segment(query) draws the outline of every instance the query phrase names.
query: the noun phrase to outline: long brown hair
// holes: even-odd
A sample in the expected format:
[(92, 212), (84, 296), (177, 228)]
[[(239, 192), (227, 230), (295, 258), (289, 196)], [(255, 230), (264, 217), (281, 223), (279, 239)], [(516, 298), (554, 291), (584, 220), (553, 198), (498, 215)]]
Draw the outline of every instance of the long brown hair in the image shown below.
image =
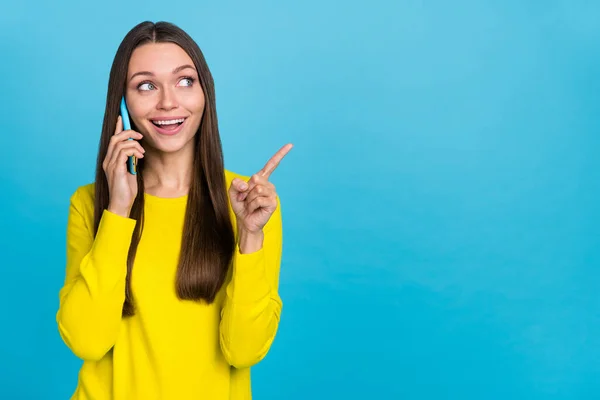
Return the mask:
[[(225, 280), (233, 253), (235, 244), (232, 221), (229, 213), (223, 156), (217, 120), (215, 95), (213, 79), (201, 50), (192, 38), (176, 25), (166, 22), (153, 23), (146, 21), (137, 25), (125, 36), (116, 53), (110, 72), (106, 104), (96, 168), (95, 187), (94, 236), (97, 232), (102, 214), (109, 204), (109, 186), (102, 166), (119, 113), (119, 105), (125, 89), (129, 60), (134, 50), (143, 44), (168, 42), (177, 44), (191, 57), (197, 70), (205, 98), (205, 108), (200, 125), (195, 137), (195, 152), (191, 185), (189, 190), (176, 283), (176, 292), (180, 299), (213, 301)], [(138, 193), (131, 209), (130, 216), (136, 223), (128, 255), (125, 301), (123, 307), (123, 316), (134, 315), (134, 302), (131, 286), (131, 278), (135, 256), (142, 234), (144, 215), (144, 160), (139, 158), (137, 168)]]

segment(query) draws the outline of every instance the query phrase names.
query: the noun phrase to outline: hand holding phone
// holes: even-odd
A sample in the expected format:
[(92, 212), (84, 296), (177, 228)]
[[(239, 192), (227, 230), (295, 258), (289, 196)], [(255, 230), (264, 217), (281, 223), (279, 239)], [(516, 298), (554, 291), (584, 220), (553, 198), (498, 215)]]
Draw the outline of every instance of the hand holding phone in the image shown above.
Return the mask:
[(106, 175), (109, 191), (109, 201), (108, 210), (121, 216), (128, 217), (138, 191), (137, 177), (135, 173), (135, 160), (143, 158), (145, 151), (138, 141), (143, 138), (143, 135), (131, 129), (125, 130), (125, 126), (131, 127), (128, 116), (125, 111), (117, 120), (115, 128), (115, 132), (109, 143), (106, 155), (102, 165), (104, 171)]

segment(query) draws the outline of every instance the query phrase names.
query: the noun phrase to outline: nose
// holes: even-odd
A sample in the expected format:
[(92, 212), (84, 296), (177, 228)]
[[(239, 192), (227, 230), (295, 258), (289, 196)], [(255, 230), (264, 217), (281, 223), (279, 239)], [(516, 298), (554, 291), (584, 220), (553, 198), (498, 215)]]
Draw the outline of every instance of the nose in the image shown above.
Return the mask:
[(157, 109), (168, 111), (177, 108), (178, 104), (176, 96), (174, 92), (169, 88), (164, 88), (161, 92), (159, 96), (159, 101), (157, 105)]

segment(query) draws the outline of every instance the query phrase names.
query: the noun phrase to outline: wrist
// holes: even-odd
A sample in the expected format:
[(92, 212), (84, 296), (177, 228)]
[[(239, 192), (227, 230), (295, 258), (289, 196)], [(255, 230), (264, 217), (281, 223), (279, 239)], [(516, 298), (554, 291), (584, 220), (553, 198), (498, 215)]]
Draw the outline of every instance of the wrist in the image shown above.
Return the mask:
[(260, 250), (263, 246), (264, 234), (262, 230), (257, 231), (255, 232), (249, 231), (243, 228), (239, 228), (238, 233), (239, 242), (238, 244), (240, 253), (247, 254), (255, 252)]
[(130, 209), (128, 208), (119, 207), (111, 205), (109, 205), (107, 209), (110, 212), (123, 217), (125, 218), (129, 218), (130, 213)]

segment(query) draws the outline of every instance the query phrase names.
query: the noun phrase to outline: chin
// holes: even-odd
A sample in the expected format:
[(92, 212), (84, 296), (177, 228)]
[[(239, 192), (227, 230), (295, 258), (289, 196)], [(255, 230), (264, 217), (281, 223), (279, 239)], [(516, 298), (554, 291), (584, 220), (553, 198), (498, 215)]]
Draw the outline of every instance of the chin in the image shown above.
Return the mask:
[(174, 138), (153, 137), (154, 146), (153, 147), (160, 152), (165, 153), (176, 153), (181, 151), (189, 146), (193, 146), (194, 141), (194, 137), (189, 137), (184, 140), (181, 138), (176, 138), (180, 140), (174, 140)]

